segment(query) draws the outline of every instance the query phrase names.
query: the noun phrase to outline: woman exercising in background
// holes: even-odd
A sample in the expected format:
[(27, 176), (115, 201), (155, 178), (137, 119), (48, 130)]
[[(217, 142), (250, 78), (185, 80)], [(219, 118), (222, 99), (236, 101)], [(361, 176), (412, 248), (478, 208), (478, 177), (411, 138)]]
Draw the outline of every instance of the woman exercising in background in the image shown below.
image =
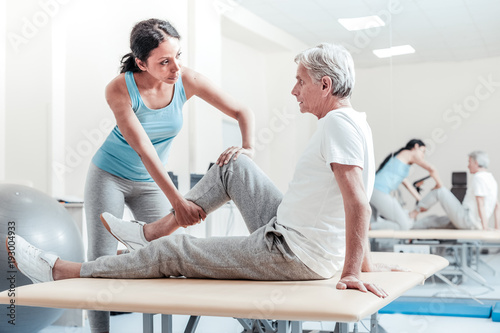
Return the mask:
[(396, 198), (391, 195), (391, 192), (397, 189), (401, 183), (404, 185), (418, 202), (422, 198), (415, 188), (410, 184), (406, 178), (408, 176), (411, 164), (416, 164), (427, 170), (436, 183), (435, 188), (440, 188), (442, 184), (436, 169), (426, 161), (424, 156), (426, 148), (424, 143), (420, 140), (416, 139), (412, 139), (405, 146), (394, 153), (389, 154), (382, 163), (377, 171), (375, 180), (374, 191), (370, 201), (373, 211), (373, 217), (371, 225), (371, 229), (384, 229), (407, 230), (413, 226), (414, 219), (401, 205)]
[[(109, 83), (106, 89), (106, 99), (116, 119), (117, 124), (93, 158), (88, 172), (85, 190), (85, 210), (87, 219), (89, 248), (87, 260), (94, 260), (101, 256), (116, 254), (117, 240), (106, 231), (99, 218), (100, 214), (106, 211), (122, 217), (125, 204), (129, 207), (137, 220), (152, 222), (168, 214), (173, 207), (177, 223), (182, 227), (198, 223), (207, 216), (202, 208), (187, 200), (178, 192), (165, 169), (172, 141), (179, 132), (183, 124), (182, 108), (186, 100), (196, 95), (224, 113), (238, 121), (242, 137), (242, 147), (229, 147), (221, 154), (216, 163), (221, 166), (242, 154), (252, 157), (254, 153), (253, 132), (253, 115), (249, 109), (241, 105), (197, 72), (181, 65), (180, 35), (168, 21), (149, 19), (136, 24), (131, 33), (130, 42), (131, 52), (122, 58), (121, 73)], [(109, 332), (109, 313), (90, 311), (89, 318), (92, 332)]]

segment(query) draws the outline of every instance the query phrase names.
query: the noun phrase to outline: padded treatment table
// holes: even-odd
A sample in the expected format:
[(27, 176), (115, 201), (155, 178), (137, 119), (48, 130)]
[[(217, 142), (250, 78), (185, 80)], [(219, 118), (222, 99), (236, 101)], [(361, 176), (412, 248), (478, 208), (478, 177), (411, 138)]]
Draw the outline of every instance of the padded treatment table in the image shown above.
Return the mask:
[(412, 230), (369, 230), (369, 238), (379, 238), (402, 239), (411, 239), (434, 240), (467, 240), (480, 241), (490, 243), (500, 243), (500, 230), (470, 230), (448, 229), (416, 229)]
[[(417, 229), (413, 230), (369, 230), (369, 238), (374, 239), (396, 239), (407, 244), (427, 245), (430, 247), (447, 247), (452, 248), (461, 254), (457, 259), (456, 266), (462, 274), (474, 280), (487, 288), (492, 289), (486, 282), (486, 280), (473, 269), (471, 267), (473, 256), (471, 249), (475, 248), (475, 261), (477, 266), (480, 262), (479, 251), (480, 246), (500, 246), (500, 230), (470, 230), (448, 229)], [(441, 274), (436, 275), (445, 282), (450, 283), (450, 281)]]
[[(237, 318), (246, 330), (251, 330), (249, 319), (278, 320), (271, 326), (267, 320), (268, 329), (264, 332), (302, 332), (302, 321), (337, 321), (336, 332), (347, 332), (347, 322), (356, 322), (372, 314), (372, 332), (377, 330), (376, 314), (378, 310), (448, 265), (448, 260), (434, 255), (399, 253), (372, 253), (373, 261), (401, 265), (412, 270), (408, 272), (384, 272), (362, 273), (362, 280), (375, 283), (383, 288), (390, 295), (384, 299), (369, 293), (363, 293), (356, 290), (337, 290), (336, 285), (340, 277), (340, 273), (328, 280), (306, 281), (263, 281), (172, 278), (131, 280), (119, 279), (73, 279), (23, 286), (16, 289), (15, 305), (63, 308), (149, 313), (144, 318), (144, 332), (152, 332), (152, 314), (162, 314), (162, 333), (172, 333), (172, 315), (216, 316)], [(7, 290), (0, 293), (0, 304), (8, 304), (12, 301), (8, 296)], [(198, 317), (192, 317), (185, 332), (194, 332)]]

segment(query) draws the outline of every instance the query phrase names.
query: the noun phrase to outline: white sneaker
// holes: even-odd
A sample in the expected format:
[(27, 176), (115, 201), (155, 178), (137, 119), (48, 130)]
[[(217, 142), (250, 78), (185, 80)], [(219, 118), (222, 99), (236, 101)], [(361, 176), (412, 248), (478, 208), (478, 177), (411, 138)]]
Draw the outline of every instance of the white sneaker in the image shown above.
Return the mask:
[[(33, 283), (37, 283), (53, 281), (52, 269), (53, 269), (55, 263), (59, 257), (56, 255), (47, 253), (28, 243), (25, 239), (18, 235), (16, 235), (12, 238), (6, 238), (6, 245), (9, 256), (9, 261), (12, 260), (18, 270), (31, 280)], [(9, 244), (11, 245), (9, 249)]]
[(146, 246), (149, 244), (144, 235), (143, 226), (147, 223), (131, 220), (133, 221), (128, 221), (117, 218), (109, 213), (106, 212), (100, 215), (100, 219), (107, 230), (119, 241), (125, 245), (130, 252)]

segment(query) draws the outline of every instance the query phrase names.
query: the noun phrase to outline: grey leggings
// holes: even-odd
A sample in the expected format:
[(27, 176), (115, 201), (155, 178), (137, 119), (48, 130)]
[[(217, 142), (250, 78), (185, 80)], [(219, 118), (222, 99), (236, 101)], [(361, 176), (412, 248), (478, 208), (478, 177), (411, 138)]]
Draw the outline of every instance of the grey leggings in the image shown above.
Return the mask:
[[(133, 213), (135, 219), (147, 222), (152, 222), (166, 215), (170, 212), (171, 205), (164, 194), (154, 182), (137, 182), (121, 178), (111, 174), (91, 164), (87, 176), (84, 197), (88, 236), (88, 260), (91, 261), (103, 256), (116, 254), (117, 248), (117, 241), (104, 227), (99, 219), (100, 214), (107, 211), (116, 216), (123, 216), (125, 203)], [(96, 333), (109, 331), (109, 312), (95, 311), (89, 311), (89, 320), (91, 331)]]
[(251, 235), (241, 237), (222, 237), (196, 238), (185, 234), (163, 237), (151, 242), (148, 246), (128, 254), (104, 257), (83, 264), (80, 273), (81, 277), (132, 278), (154, 278), (174, 276), (182, 276), (196, 278), (274, 280), (311, 280), (323, 278), (304, 265), (291, 251), (280, 234), (275, 228), (277, 209), (282, 199), (282, 195), (265, 174), (247, 156), (241, 155), (235, 160), (222, 167), (214, 165), (193, 189), (185, 197), (200, 206), (209, 214), (232, 199), (240, 211)]
[[(378, 190), (374, 188), (370, 203), (374, 214), (377, 219), (371, 223), (371, 229), (374, 230), (382, 229), (405, 230), (412, 228), (413, 222), (408, 213), (401, 205), (396, 198), (391, 195)], [(384, 216), (380, 219), (379, 215)]]

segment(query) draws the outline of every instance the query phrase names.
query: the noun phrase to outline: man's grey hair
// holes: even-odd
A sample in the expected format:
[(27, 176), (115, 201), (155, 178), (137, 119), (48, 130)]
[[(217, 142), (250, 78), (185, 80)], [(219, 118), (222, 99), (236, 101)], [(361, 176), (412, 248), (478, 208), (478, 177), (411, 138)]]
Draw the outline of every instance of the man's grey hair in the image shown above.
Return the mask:
[(355, 81), (354, 63), (351, 55), (343, 46), (330, 43), (322, 43), (314, 47), (306, 50), (302, 52), (295, 57), (295, 63), (304, 65), (312, 79), (318, 82), (325, 76), (331, 77), (333, 83), (332, 94), (337, 97), (344, 98), (351, 96)]
[(479, 167), (487, 168), (489, 165), (489, 163), (490, 161), (487, 153), (483, 151), (472, 151), (468, 156), (477, 162)]

